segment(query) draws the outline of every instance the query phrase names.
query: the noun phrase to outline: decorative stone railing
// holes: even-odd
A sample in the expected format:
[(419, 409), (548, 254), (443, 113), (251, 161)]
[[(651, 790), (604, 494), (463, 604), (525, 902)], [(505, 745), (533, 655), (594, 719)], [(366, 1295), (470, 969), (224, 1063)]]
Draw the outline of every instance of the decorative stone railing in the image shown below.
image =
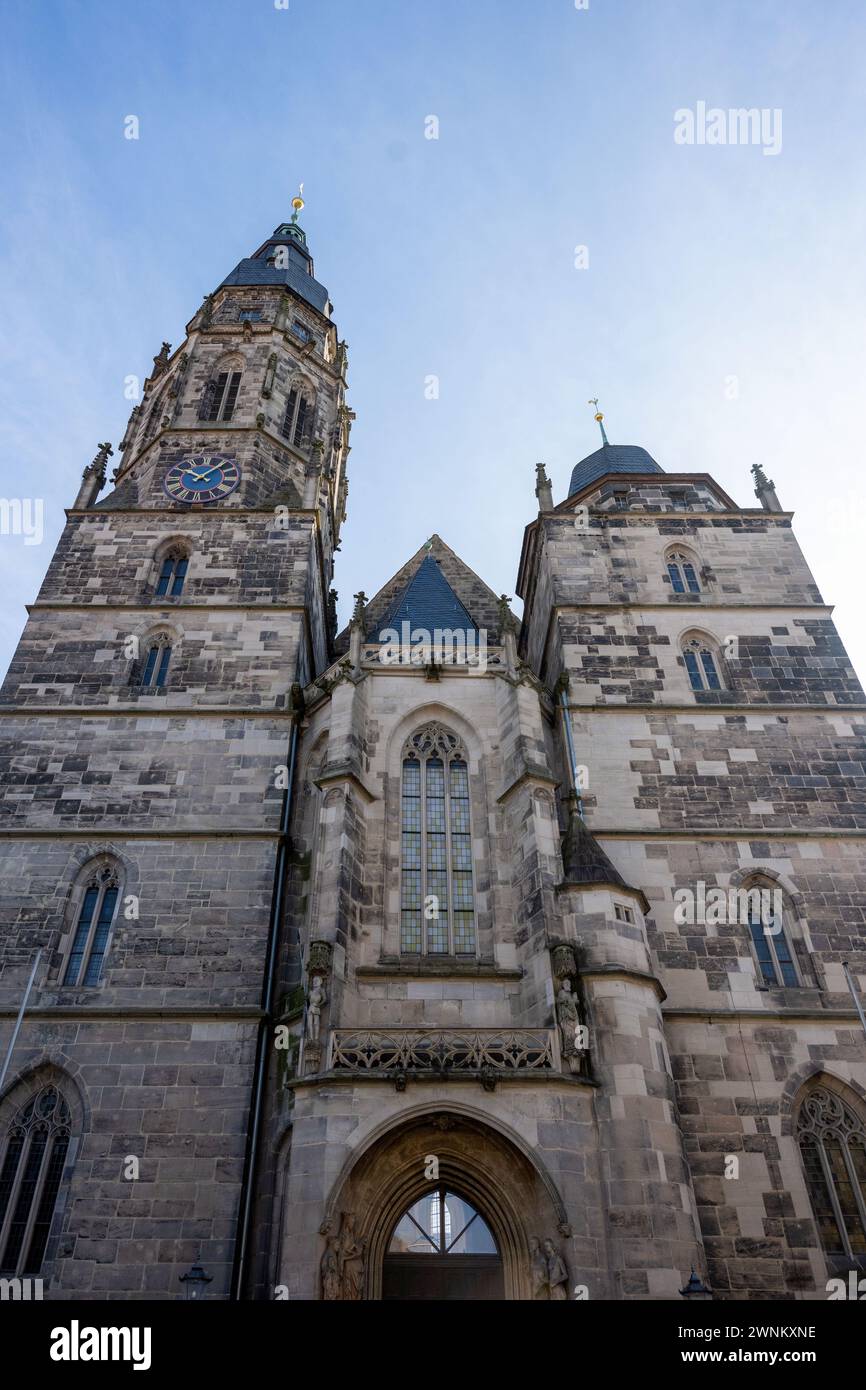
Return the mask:
[(448, 648), (436, 650), (432, 652), (422, 651), (420, 646), (414, 649), (414, 656), (410, 659), (410, 648), (403, 648), (403, 660), (397, 660), (394, 652), (389, 652), (383, 661), (387, 648), (378, 644), (364, 644), (360, 652), (363, 665), (380, 665), (398, 670), (425, 670), (432, 656), (440, 670), (446, 671), (450, 668), (483, 672), (488, 669), (503, 670), (506, 664), (503, 650), (499, 647), (480, 650), (470, 648), (467, 652), (458, 647), (456, 651)]
[(490, 1068), (496, 1072), (557, 1071), (559, 1067), (552, 1030), (543, 1029), (421, 1030), (334, 1030), (331, 1035), (330, 1069), (360, 1072), (482, 1072)]

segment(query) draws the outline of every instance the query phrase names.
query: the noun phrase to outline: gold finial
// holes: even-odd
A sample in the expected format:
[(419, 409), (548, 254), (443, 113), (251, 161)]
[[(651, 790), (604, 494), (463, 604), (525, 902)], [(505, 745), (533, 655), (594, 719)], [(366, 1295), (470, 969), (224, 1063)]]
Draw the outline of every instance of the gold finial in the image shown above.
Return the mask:
[(299, 213), (303, 210), (305, 203), (303, 196), (304, 185), (302, 181), (299, 185), (299, 192), (292, 200), (293, 214), (292, 219), (293, 224), (297, 222)]
[(595, 414), (594, 418), (599, 425), (604, 445), (608, 445), (608, 441), (604, 427), (604, 415), (599, 409), (598, 398), (592, 398), (587, 402), (595, 407)]

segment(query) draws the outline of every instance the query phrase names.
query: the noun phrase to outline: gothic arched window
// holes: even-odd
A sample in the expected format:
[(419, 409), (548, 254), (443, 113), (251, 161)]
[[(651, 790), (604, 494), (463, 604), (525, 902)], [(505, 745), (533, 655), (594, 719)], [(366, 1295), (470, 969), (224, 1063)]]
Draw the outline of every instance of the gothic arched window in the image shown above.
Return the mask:
[(93, 866), (83, 881), (83, 889), (70, 950), (63, 976), (64, 986), (93, 986), (99, 981), (119, 898), (120, 887), (117, 866), (113, 863), (103, 861)]
[(696, 562), (687, 552), (676, 550), (668, 553), (666, 562), (668, 574), (674, 594), (701, 593), (701, 586), (698, 576)]
[(292, 387), (289, 393), (281, 434), (296, 448), (301, 448), (307, 441), (311, 432), (313, 415), (312, 404), (308, 396), (299, 387)]
[(164, 556), (160, 569), (155, 591), (157, 596), (163, 596), (176, 597), (182, 593), (189, 562), (188, 555), (180, 550), (172, 549)]
[(167, 633), (160, 633), (147, 639), (142, 657), (133, 669), (133, 683), (144, 689), (159, 689), (165, 686), (172, 653), (171, 639)]
[(436, 724), (430, 724), (411, 737), (404, 748), (402, 768), (401, 852), (401, 953), (440, 955), (474, 955), (476, 951), (468, 765), (464, 751), (456, 735)]
[(744, 890), (747, 895), (746, 908), (748, 925), (763, 984), (771, 988), (798, 987), (802, 984), (786, 928), (781, 891), (775, 888), (766, 880), (750, 880)]
[(720, 690), (723, 688), (720, 672), (720, 664), (717, 649), (711, 639), (701, 635), (694, 635), (683, 641), (682, 652), (692, 691)]
[(850, 1106), (834, 1091), (824, 1086), (817, 1086), (805, 1096), (797, 1118), (797, 1138), (802, 1158), (807, 1186), (822, 1244), (827, 1254), (843, 1256), (850, 1260), (866, 1258), (866, 1133), (863, 1123)]
[(232, 417), (240, 386), (242, 374), (241, 370), (227, 370), (218, 373), (206, 383), (200, 403), (199, 418), (205, 421), (229, 421)]
[(70, 1140), (71, 1122), (68, 1106), (57, 1089), (49, 1084), (41, 1089), (15, 1113), (5, 1135), (0, 1135), (0, 1275), (15, 1278), (39, 1273), (44, 1255)]

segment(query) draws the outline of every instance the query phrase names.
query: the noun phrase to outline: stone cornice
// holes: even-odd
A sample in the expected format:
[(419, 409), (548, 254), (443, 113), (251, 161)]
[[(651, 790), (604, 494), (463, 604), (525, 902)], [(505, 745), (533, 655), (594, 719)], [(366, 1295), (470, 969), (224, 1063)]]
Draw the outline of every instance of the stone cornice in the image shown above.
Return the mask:
[(524, 970), (498, 967), (494, 964), (476, 961), (439, 962), (428, 959), (423, 965), (416, 962), (384, 961), (375, 965), (358, 967), (354, 973), (358, 980), (406, 978), (424, 983), (432, 980), (478, 978), (506, 981), (518, 981), (524, 978)]
[(697, 714), (732, 713), (739, 715), (783, 714), (788, 715), (800, 713), (808, 714), (815, 713), (841, 715), (852, 713), (856, 715), (866, 715), (866, 704), (837, 705), (815, 704), (696, 704), (651, 702), (578, 704), (570, 701), (567, 708), (582, 713), (626, 713), (643, 712)]
[(638, 983), (652, 988), (661, 1003), (667, 998), (666, 991), (658, 978), (646, 972), (637, 970), (622, 966), (612, 964), (603, 966), (588, 966), (579, 968), (579, 974), (581, 981), (592, 979), (620, 979)]
[(856, 840), (866, 837), (866, 827), (855, 829), (836, 829), (824, 827), (778, 829), (721, 827), (717, 829), (710, 827), (688, 829), (651, 827), (625, 828), (621, 827), (609, 828), (590, 826), (591, 834), (598, 839), (644, 840), (648, 839), (702, 841), (713, 841), (721, 839), (746, 840), (750, 841), (804, 839), (847, 839)]
[[(378, 1084), (393, 1090), (399, 1074), (392, 1071), (361, 1071), (335, 1070), (314, 1075), (288, 1079), (285, 1083), (286, 1089), (296, 1090), (338, 1085), (347, 1086)], [(559, 1086), (597, 1090), (599, 1083), (588, 1077), (575, 1076), (555, 1071), (539, 1071), (527, 1069), (504, 1069), (495, 1072), (494, 1083)], [(484, 1073), (471, 1071), (427, 1072), (406, 1073), (407, 1090), (413, 1086), (434, 1083), (447, 1084), (449, 1090), (455, 1085), (462, 1083), (482, 1085), (487, 1078)]]
[[(554, 892), (558, 894), (569, 892), (591, 892), (599, 889), (609, 894), (625, 895), (633, 898), (639, 903), (644, 914), (651, 915), (651, 906), (643, 890), (621, 883), (612, 880), (608, 882), (592, 880), (577, 882), (564, 880), (554, 885)], [(600, 832), (590, 831), (595, 840), (600, 837)]]
[(517, 777), (496, 799), (498, 804), (503, 804), (526, 782), (542, 783), (555, 789), (560, 785), (560, 779), (556, 778), (546, 769), (537, 765), (525, 766), (523, 770)]
[(75, 717), (96, 718), (142, 716), (184, 717), (261, 718), (280, 721), (293, 718), (292, 711), (286, 708), (201, 705), (197, 706), (161, 705), (98, 706), (40, 706), (32, 705), (0, 706), (0, 717), (27, 718), (50, 717)]
[[(86, 1004), (78, 1006), (70, 1004), (46, 1005), (28, 1005), (24, 1021), (36, 1018), (43, 1019), (74, 1018), (79, 1021), (88, 1020), (117, 1020), (121, 1022), (165, 1019), (216, 1022), (247, 1021), (254, 1024), (267, 1015), (257, 1006), (209, 1006), (191, 1007), (187, 1005), (150, 1007), (125, 1005), (105, 1006)], [(18, 1016), (19, 1006), (0, 1006), (0, 1019), (14, 1019)]]
[(353, 786), (367, 803), (371, 803), (379, 799), (364, 783), (353, 768), (346, 764), (336, 764), (325, 768), (315, 780), (315, 785), (322, 789), (341, 783), (345, 783)]
[(823, 1009), (771, 1008), (764, 1010), (752, 1008), (736, 1009), (728, 1008), (718, 1009), (707, 1007), (681, 1007), (673, 1006), (662, 1010), (664, 1018), (673, 1022), (706, 1019), (709, 1023), (735, 1021), (746, 1019), (762, 1022), (813, 1022), (825, 1024), (829, 1022), (848, 1023), (861, 1027), (859, 1016), (854, 1009)]
[(176, 827), (167, 831), (155, 826), (146, 828), (110, 826), (102, 823), (82, 829), (66, 827), (53, 829), (33, 827), (0, 829), (0, 840), (42, 840), (107, 841), (156, 840), (170, 842), (176, 840), (204, 841), (225, 840), (246, 840), (277, 841), (282, 836), (279, 827), (254, 829), (241, 828), (228, 830), (218, 827), (190, 830)]

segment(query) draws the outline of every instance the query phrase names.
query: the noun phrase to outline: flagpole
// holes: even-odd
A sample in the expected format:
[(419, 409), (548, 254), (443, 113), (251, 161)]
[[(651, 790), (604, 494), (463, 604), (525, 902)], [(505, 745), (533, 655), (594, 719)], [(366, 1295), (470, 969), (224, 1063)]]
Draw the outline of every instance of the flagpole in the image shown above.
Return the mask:
[(26, 989), (21, 1003), (0, 1076), (0, 1093), (3, 1087), (15, 1045), (20, 1031), (21, 1025), (42, 953), (42, 947), (37, 952)]
[(843, 962), (843, 970), (862, 1025), (866, 1034), (866, 1017), (859, 997), (847, 962)]

